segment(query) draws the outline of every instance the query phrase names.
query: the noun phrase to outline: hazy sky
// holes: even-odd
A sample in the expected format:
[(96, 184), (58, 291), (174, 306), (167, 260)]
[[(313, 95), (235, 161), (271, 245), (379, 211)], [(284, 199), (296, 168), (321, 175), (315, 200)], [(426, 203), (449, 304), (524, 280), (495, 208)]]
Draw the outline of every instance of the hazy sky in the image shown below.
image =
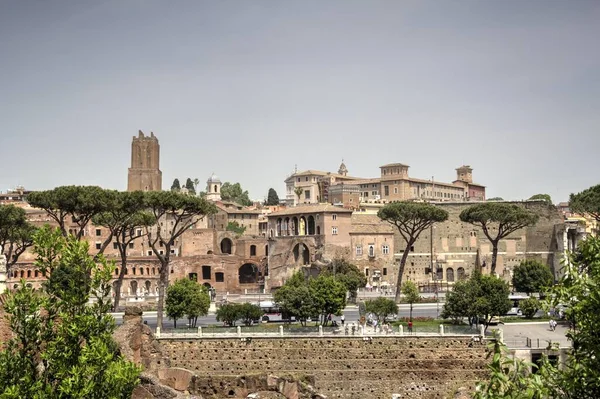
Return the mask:
[(132, 137), (140, 130), (153, 131), (160, 141), (164, 189), (175, 179), (199, 178), (202, 186), (213, 171), (224, 181), (240, 182), (253, 199), (263, 199), (271, 186), (284, 198), (284, 180), (295, 168), (336, 171), (343, 158), (352, 176), (378, 177), (380, 165), (396, 161), (409, 164), (411, 177), (453, 181), (456, 167), (466, 163), (473, 167), (475, 181), (488, 187), (487, 195), (519, 200), (537, 193), (549, 193), (555, 202), (568, 199), (568, 195), (600, 182), (600, 0), (414, 1), (328, 1), (171, 1), (135, 0), (46, 1), (0, 1), (0, 146), (3, 158), (0, 170), (0, 191), (20, 185), (36, 190), (71, 184), (126, 189)]

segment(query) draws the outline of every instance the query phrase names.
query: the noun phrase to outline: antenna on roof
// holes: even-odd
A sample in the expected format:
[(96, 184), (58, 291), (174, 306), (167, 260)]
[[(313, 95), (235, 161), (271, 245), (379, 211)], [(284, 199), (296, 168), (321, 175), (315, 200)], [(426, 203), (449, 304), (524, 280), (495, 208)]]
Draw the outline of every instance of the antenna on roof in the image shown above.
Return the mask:
[(297, 164), (295, 164), (295, 172), (296, 174), (298, 169), (297, 168)]

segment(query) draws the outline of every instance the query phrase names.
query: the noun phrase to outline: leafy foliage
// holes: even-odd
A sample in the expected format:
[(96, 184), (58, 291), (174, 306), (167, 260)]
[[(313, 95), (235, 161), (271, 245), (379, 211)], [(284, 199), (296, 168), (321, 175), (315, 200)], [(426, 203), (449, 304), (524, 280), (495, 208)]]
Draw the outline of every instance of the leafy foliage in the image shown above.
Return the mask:
[(402, 287), (402, 293), (404, 296), (404, 302), (409, 303), (410, 305), (410, 312), (409, 316), (412, 321), (413, 304), (416, 302), (419, 302), (421, 298), (419, 294), (418, 288), (414, 282), (410, 281), (406, 281)]
[(402, 278), (409, 251), (423, 231), (437, 222), (442, 222), (448, 219), (448, 212), (436, 206), (427, 203), (405, 202), (395, 202), (386, 205), (378, 211), (378, 217), (383, 220), (395, 226), (406, 243), (406, 246), (402, 257), (400, 261), (396, 287), (396, 302), (400, 301), (401, 294)]
[(535, 194), (528, 199), (531, 200), (541, 200), (549, 204), (552, 204), (551, 196), (548, 194)]
[(168, 287), (165, 304), (167, 316), (174, 321), (174, 326), (176, 329), (176, 321), (184, 316), (188, 318), (191, 327), (196, 327), (197, 317), (207, 315), (210, 304), (210, 298), (207, 289), (203, 286), (194, 281), (185, 278), (176, 281)]
[(503, 201), (505, 200), (501, 197), (491, 197), (493, 198), (489, 198), (485, 201)]
[(244, 226), (240, 226), (238, 222), (236, 221), (229, 221), (226, 228), (226, 231), (230, 231), (234, 233), (238, 236), (239, 236), (243, 235), (246, 229), (246, 227)]
[(366, 287), (367, 281), (366, 275), (359, 270), (357, 266), (349, 262), (343, 258), (337, 258), (326, 266), (322, 273), (327, 276), (335, 276), (335, 279), (343, 283), (350, 295), (350, 302), (354, 303), (356, 300), (358, 288)]
[(33, 238), (36, 228), (27, 221), (25, 211), (21, 208), (10, 205), (0, 205), (0, 253), (5, 254), (7, 263), (7, 270), (10, 270), (10, 267), (15, 264), (22, 253), (33, 244)]
[[(140, 368), (122, 358), (112, 337), (115, 327), (114, 320), (108, 313), (110, 309), (110, 281), (114, 267), (101, 256), (95, 259), (88, 255), (88, 244), (62, 235), (60, 231), (45, 227), (35, 234), (36, 266), (47, 280), (40, 291), (23, 284), (15, 290), (7, 293), (4, 304), (10, 326), (15, 336), (6, 342), (4, 349), (0, 353), (0, 396), (4, 398), (129, 398), (134, 388), (139, 382)], [(75, 279), (83, 276), (84, 285)], [(70, 282), (63, 277), (71, 275)]]
[(266, 201), (266, 205), (271, 205), (269, 206), (278, 205), (279, 203), (279, 198), (277, 193), (274, 188), (270, 188), (268, 192), (268, 196)]
[(194, 183), (191, 178), (187, 178), (186, 182), (185, 187), (186, 188), (188, 193), (194, 195), (196, 194), (196, 191)]
[(540, 308), (542, 307), (541, 303), (538, 299), (534, 298), (527, 298), (529, 299), (522, 300), (519, 305), (522, 312), (525, 317), (529, 319), (532, 319)]
[(451, 318), (458, 321), (464, 317), (468, 317), (471, 323), (475, 317), (483, 319), (486, 329), (493, 316), (506, 314), (510, 309), (512, 304), (508, 298), (510, 291), (507, 283), (494, 276), (485, 275), (475, 272), (469, 280), (455, 282), (453, 291), (447, 294), (447, 297), (441, 317), (446, 318)]
[(535, 293), (543, 291), (543, 289), (550, 287), (553, 281), (553, 276), (548, 266), (535, 260), (527, 260), (522, 262), (514, 268), (512, 283), (516, 292)]
[(275, 302), (281, 307), (282, 311), (290, 316), (294, 316), (302, 325), (306, 325), (306, 320), (314, 315), (315, 308), (308, 284), (302, 271), (297, 271), (284, 285), (274, 292), (273, 297)]
[(339, 316), (346, 305), (346, 286), (341, 282), (337, 280), (332, 276), (319, 275), (318, 277), (309, 280), (309, 290), (310, 294), (316, 314), (321, 314), (325, 325), (327, 322), (327, 315), (331, 314)]
[(391, 315), (398, 314), (398, 306), (394, 300), (383, 297), (379, 297), (374, 300), (370, 300), (365, 302), (366, 311), (374, 314), (379, 322), (385, 322), (386, 317)]
[(153, 215), (146, 211), (144, 200), (144, 193), (140, 191), (132, 192), (121, 192), (114, 191), (108, 192), (107, 199), (107, 210), (96, 215), (91, 219), (96, 226), (101, 226), (105, 227), (110, 231), (110, 235), (103, 244), (105, 248), (111, 241), (115, 242), (121, 258), (121, 266), (115, 284), (115, 290), (113, 304), (114, 310), (118, 309), (121, 296), (121, 289), (127, 265), (127, 250), (130, 243), (137, 239), (144, 239), (140, 231), (144, 228), (154, 225), (156, 221)]
[(237, 321), (239, 318), (239, 305), (235, 303), (226, 304), (222, 305), (217, 309), (216, 316), (216, 320), (224, 322), (227, 326), (235, 326)]
[[(460, 214), (460, 220), (481, 227), (485, 235), (493, 246), (492, 255), (491, 274), (494, 274), (497, 262), (498, 245), (499, 241), (515, 231), (530, 225), (536, 224), (540, 216), (524, 208), (514, 204), (491, 202), (487, 202), (471, 206), (463, 210)], [(492, 234), (495, 230), (496, 234)]]
[(251, 325), (255, 320), (260, 320), (263, 314), (263, 312), (259, 306), (249, 303), (244, 303), (239, 306), (238, 313), (238, 318), (247, 326)]
[(175, 178), (171, 186), (171, 191), (180, 191), (181, 187), (181, 186), (180, 182), (178, 178)]
[(248, 190), (244, 191), (239, 183), (232, 184), (229, 182), (225, 182), (221, 187), (221, 197), (223, 200), (235, 202), (241, 205), (248, 206), (252, 205), (253, 203), (249, 198)]
[(600, 184), (591, 187), (579, 193), (570, 195), (569, 206), (572, 211), (581, 214), (590, 214), (595, 220), (600, 222)]
[(298, 198), (298, 202), (300, 202), (301, 198), (301, 196), (303, 192), (304, 191), (302, 187), (296, 187), (294, 190), (294, 192)]
[(48, 214), (59, 226), (64, 236), (68, 234), (66, 227), (66, 223), (74, 223), (79, 227), (74, 234), (77, 239), (81, 239), (90, 220), (96, 215), (107, 210), (109, 205), (109, 191), (95, 186), (60, 186), (51, 190), (34, 192), (30, 193), (27, 197), (27, 201), (31, 206), (45, 210)]

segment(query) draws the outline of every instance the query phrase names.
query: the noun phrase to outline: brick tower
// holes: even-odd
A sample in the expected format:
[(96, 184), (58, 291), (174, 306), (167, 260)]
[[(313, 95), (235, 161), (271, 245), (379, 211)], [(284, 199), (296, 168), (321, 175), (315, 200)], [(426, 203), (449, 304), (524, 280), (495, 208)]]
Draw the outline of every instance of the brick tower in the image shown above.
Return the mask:
[(131, 166), (128, 170), (128, 191), (162, 191), (162, 173), (159, 167), (159, 160), (160, 148), (158, 140), (151, 131), (150, 137), (146, 137), (140, 129), (138, 137), (133, 136), (131, 159)]

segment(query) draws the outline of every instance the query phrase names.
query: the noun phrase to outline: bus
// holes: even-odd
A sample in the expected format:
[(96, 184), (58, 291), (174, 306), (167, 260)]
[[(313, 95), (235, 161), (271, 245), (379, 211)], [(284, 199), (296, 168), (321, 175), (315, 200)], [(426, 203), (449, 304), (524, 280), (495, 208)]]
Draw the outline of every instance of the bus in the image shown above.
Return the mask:
[(506, 313), (506, 315), (513, 316), (522, 316), (522, 312), (520, 308), (520, 302), (524, 300), (529, 299), (530, 297), (526, 295), (515, 295), (511, 294), (510, 296), (509, 294), (509, 301), (510, 299), (512, 305), (510, 310)]
[(262, 322), (274, 322), (289, 321), (293, 321), (296, 319), (292, 316), (291, 318), (286, 316), (279, 306), (279, 305), (271, 301), (262, 301), (258, 303), (263, 314), (262, 318)]

